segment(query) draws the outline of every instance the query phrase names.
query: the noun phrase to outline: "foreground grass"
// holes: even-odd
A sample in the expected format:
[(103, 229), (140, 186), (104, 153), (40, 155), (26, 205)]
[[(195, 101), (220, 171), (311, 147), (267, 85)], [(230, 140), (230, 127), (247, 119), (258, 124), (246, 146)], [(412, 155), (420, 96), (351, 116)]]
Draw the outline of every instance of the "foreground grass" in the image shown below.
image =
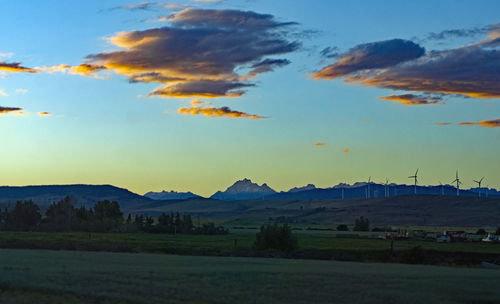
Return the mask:
[(497, 303), (500, 299), (500, 290), (497, 285), (500, 278), (500, 271), (471, 268), (457, 268), (387, 264), (352, 263), (346, 262), (253, 258), (210, 257), (94, 252), (1, 249), (0, 254), (0, 303), (7, 303), (187, 303), (404, 303)]

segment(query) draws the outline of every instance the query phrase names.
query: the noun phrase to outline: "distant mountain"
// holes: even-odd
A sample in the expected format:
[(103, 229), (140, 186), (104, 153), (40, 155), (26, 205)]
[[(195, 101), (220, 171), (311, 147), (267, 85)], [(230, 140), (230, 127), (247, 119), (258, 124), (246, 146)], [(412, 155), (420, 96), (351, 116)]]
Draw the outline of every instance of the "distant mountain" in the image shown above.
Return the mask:
[(308, 184), (308, 185), (301, 187), (295, 187), (287, 191), (289, 193), (293, 193), (303, 191), (311, 190), (316, 189), (316, 186), (313, 184)]
[(219, 191), (210, 197), (211, 199), (226, 200), (236, 200), (259, 199), (276, 193), (276, 191), (272, 189), (265, 183), (260, 186), (250, 180), (245, 178), (245, 179), (237, 181), (233, 185), (229, 187), (223, 192)]
[(93, 206), (98, 200), (104, 200), (117, 201), (124, 210), (128, 209), (151, 202), (153, 201), (146, 197), (133, 193), (128, 190), (109, 185), (48, 185), (44, 186), (24, 186), (18, 187), (0, 186), (0, 204), (4, 206), (14, 203), (19, 200), (32, 200), (42, 208), (47, 206), (54, 202), (58, 201), (68, 195), (76, 198), (76, 206), (84, 205), (88, 207)]
[(149, 192), (144, 195), (146, 197), (155, 200), (181, 200), (195, 198), (201, 198), (201, 196), (194, 194), (191, 192), (186, 192), (166, 191), (162, 191), (160, 192)]

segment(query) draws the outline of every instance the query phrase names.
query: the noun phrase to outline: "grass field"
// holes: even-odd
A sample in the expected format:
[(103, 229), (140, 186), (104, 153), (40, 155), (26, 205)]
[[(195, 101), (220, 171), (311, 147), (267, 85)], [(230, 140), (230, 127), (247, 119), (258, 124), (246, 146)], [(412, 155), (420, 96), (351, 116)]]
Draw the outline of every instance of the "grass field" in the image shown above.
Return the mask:
[(500, 271), (474, 268), (451, 268), (445, 267), (301, 260), (253, 258), (207, 257), (142, 254), (63, 251), (1, 249), (0, 254), (0, 298), (2, 303), (93, 303), (105, 300), (109, 303), (350, 303), (498, 303), (500, 296), (498, 285), (500, 278)]
[[(132, 233), (93, 233), (90, 240), (87, 233), (74, 232), (70, 233), (18, 232), (0, 232), (0, 248), (28, 248), (55, 249), (94, 249), (98, 251), (126, 251), (146, 253), (197, 253), (230, 253), (234, 251), (235, 239), (237, 249), (251, 249), (257, 230), (232, 233), (225, 235), (183, 235)], [(386, 250), (390, 248), (390, 240), (384, 240), (373, 238), (363, 238), (339, 237), (335, 234), (327, 234), (319, 231), (297, 233), (300, 250), (336, 251), (341, 250), (367, 251)], [(423, 248), (442, 251), (500, 254), (500, 244), (493, 244), (478, 242), (466, 242), (445, 244), (432, 241), (398, 240), (394, 242), (394, 250), (404, 250), (419, 246)]]

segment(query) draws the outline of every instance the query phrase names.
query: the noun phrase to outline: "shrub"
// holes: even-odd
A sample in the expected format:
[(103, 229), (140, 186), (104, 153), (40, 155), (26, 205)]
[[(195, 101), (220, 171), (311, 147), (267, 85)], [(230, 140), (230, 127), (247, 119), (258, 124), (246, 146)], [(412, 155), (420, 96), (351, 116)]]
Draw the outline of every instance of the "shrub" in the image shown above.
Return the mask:
[(360, 218), (356, 219), (354, 228), (352, 229), (355, 231), (370, 231), (370, 227), (369, 220), (366, 218), (362, 216)]
[(336, 229), (339, 231), (349, 231), (349, 230), (348, 226), (344, 224), (339, 224), (341, 225), (338, 225)]
[(487, 234), (485, 230), (486, 229), (481, 228), (477, 230), (476, 234), (479, 235), (485, 235)]
[(296, 237), (292, 235), (292, 231), (290, 226), (286, 224), (280, 226), (276, 224), (271, 225), (265, 225), (261, 226), (260, 231), (256, 235), (256, 240), (254, 244), (254, 247), (259, 250), (275, 249), (277, 250), (289, 252), (295, 250), (298, 246)]

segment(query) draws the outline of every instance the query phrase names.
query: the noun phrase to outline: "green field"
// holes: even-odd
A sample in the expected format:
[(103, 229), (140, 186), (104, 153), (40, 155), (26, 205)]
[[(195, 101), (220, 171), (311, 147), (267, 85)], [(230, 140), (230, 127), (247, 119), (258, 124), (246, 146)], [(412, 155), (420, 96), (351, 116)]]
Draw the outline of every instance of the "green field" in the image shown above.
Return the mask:
[(0, 254), (0, 282), (2, 303), (70, 303), (93, 303), (106, 300), (110, 303), (351, 303), (498, 303), (500, 296), (498, 285), (500, 278), (500, 271), (474, 268), (451, 268), (445, 267), (301, 260), (254, 258), (204, 257), (144, 254), (33, 250), (17, 250), (1, 249)]

